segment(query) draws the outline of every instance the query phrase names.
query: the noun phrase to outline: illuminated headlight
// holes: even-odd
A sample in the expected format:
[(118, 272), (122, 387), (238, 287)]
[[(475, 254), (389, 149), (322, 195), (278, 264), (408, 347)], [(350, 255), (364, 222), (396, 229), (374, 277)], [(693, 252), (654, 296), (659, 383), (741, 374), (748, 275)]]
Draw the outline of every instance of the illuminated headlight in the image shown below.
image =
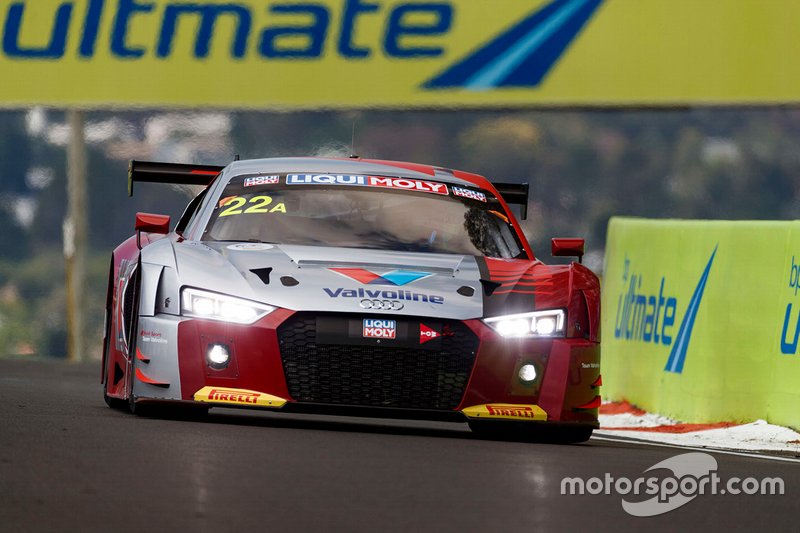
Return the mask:
[(208, 346), (207, 357), (209, 366), (215, 369), (222, 369), (228, 366), (230, 359), (230, 350), (227, 345), (219, 344), (213, 344)]
[(275, 307), (234, 297), (188, 288), (183, 290), (182, 299), (182, 315), (200, 318), (245, 324), (250, 324), (265, 316), (276, 309)]
[(531, 337), (564, 337), (566, 323), (564, 310), (558, 309), (497, 317), (484, 319), (486, 323), (498, 332), (501, 336), (510, 338)]
[(518, 373), (519, 378), (521, 382), (525, 384), (529, 384), (536, 380), (537, 374), (535, 366), (532, 364), (524, 364), (520, 369)]

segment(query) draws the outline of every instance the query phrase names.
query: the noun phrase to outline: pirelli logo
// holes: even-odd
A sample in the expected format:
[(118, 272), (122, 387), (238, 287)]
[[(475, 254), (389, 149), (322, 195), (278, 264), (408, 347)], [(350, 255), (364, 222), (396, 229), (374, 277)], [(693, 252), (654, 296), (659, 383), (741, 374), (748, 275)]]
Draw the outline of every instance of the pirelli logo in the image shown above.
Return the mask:
[(536, 405), (504, 404), (485, 404), (466, 408), (462, 411), (468, 418), (488, 418), (514, 420), (543, 421), (547, 421), (547, 413), (540, 407)]
[(232, 392), (232, 391), (213, 389), (209, 394), (209, 401), (227, 401), (237, 403), (257, 404), (257, 400), (262, 394), (256, 393)]
[(279, 408), (286, 404), (287, 400), (272, 395), (260, 392), (242, 389), (238, 389), (215, 387), (204, 387), (197, 392), (194, 396), (195, 401), (218, 404), (245, 406), (253, 406)]

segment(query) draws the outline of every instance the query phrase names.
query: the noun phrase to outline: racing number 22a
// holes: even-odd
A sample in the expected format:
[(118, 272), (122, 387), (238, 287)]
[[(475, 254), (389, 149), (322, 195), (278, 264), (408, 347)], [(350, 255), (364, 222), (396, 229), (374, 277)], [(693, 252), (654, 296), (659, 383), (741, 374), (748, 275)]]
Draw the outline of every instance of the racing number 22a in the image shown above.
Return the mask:
[[(273, 200), (271, 196), (255, 196), (248, 201), (245, 197), (234, 197), (225, 202), (221, 207), (227, 207), (219, 216), (220, 218), (233, 215), (261, 213), (286, 213), (286, 208), (284, 203), (279, 203), (270, 209), (269, 207)], [(247, 204), (253, 204), (245, 210), (241, 209)]]

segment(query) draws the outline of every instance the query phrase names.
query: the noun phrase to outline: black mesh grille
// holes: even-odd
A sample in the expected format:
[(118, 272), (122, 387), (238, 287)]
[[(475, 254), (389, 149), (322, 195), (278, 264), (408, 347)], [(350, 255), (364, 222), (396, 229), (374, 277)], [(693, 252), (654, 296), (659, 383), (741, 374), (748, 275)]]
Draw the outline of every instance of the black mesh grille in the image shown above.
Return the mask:
[(327, 344), (316, 344), (316, 318), (313, 314), (300, 314), (293, 316), (278, 329), (282, 360), (290, 394), (295, 401), (360, 406), (452, 410), (460, 403), (473, 366), (479, 341), (469, 328), (459, 321), (443, 321), (443, 327), (447, 334), (441, 338), (441, 350), (428, 350), (417, 348)]

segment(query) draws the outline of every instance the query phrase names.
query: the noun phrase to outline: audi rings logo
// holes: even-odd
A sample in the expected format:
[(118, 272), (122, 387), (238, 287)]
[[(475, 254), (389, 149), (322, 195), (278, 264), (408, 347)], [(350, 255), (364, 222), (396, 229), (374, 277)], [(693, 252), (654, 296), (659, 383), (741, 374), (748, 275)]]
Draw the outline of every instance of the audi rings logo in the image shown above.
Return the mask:
[(371, 310), (398, 311), (402, 310), (405, 306), (402, 302), (395, 300), (364, 299), (360, 301), (360, 307), (364, 309)]

